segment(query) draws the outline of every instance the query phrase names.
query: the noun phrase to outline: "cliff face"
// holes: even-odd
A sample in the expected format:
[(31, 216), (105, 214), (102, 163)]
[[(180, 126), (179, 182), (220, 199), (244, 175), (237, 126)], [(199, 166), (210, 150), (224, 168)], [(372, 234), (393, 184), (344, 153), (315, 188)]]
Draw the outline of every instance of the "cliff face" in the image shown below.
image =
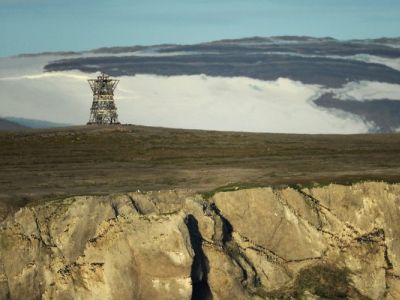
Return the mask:
[(310, 189), (282, 189), (260, 188), (218, 193), (206, 200), (200, 195), (182, 191), (119, 194), (108, 196), (75, 197), (20, 209), (0, 224), (0, 299), (248, 299), (273, 299), (277, 298), (332, 299), (346, 297), (352, 299), (400, 299), (400, 186), (381, 183), (364, 183), (351, 186), (332, 185)]

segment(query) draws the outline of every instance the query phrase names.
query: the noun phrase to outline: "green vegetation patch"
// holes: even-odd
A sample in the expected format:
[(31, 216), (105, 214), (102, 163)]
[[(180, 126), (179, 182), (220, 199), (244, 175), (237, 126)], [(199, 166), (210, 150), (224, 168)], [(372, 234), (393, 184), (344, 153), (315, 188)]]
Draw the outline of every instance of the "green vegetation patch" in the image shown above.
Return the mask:
[(201, 195), (202, 195), (205, 200), (209, 199), (215, 195), (215, 193), (236, 191), (245, 189), (258, 188), (268, 187), (268, 185), (254, 182), (247, 182), (242, 183), (234, 183), (220, 187), (217, 188), (210, 191), (203, 192)]
[(354, 288), (350, 285), (351, 281), (349, 277), (349, 271), (346, 269), (340, 269), (334, 265), (326, 264), (322, 265), (317, 265), (301, 270), (296, 280), (294, 288), (294, 295), (296, 299), (300, 299), (306, 292), (322, 297), (324, 299), (347, 299), (349, 295), (354, 293)]

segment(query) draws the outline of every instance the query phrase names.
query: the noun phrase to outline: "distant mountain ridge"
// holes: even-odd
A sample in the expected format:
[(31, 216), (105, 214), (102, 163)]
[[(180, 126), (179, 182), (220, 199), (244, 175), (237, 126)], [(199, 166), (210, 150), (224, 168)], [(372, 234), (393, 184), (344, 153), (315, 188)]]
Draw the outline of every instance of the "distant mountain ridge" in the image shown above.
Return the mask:
[(17, 122), (10, 121), (6, 119), (0, 118), (0, 130), (17, 130), (26, 129), (27, 127), (17, 123)]
[(13, 125), (15, 129), (30, 128), (47, 128), (64, 127), (71, 126), (71, 124), (53, 122), (42, 120), (24, 118), (14, 117), (2, 117), (0, 120), (3, 123), (0, 123), (0, 128), (8, 129), (7, 126), (7, 123), (10, 129), (14, 128), (11, 126)]
[(53, 60), (44, 67), (44, 71), (66, 71), (77, 70), (87, 73), (102, 71), (112, 76), (133, 76), (139, 74), (151, 74), (165, 76), (172, 76), (204, 74), (210, 76), (235, 77), (246, 77), (261, 80), (271, 81), (280, 78), (287, 78), (307, 84), (317, 84), (332, 88), (340, 87), (350, 81), (374, 81), (400, 84), (400, 71), (381, 64), (365, 61), (353, 57), (361, 54), (386, 59), (400, 59), (400, 47), (390, 47), (387, 43), (400, 43), (400, 38), (368, 40), (360, 40), (340, 41), (329, 37), (323, 38), (283, 36), (277, 37), (254, 37), (239, 39), (225, 40), (189, 45), (160, 45), (141, 47), (112, 47), (93, 50), (80, 57), (68, 57), (58, 60)]

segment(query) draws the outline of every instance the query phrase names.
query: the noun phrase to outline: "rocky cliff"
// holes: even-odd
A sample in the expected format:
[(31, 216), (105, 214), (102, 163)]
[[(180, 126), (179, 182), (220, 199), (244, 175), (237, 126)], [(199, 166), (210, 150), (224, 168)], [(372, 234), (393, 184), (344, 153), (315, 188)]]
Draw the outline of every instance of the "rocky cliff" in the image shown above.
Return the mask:
[(24, 207), (1, 223), (0, 236), (0, 299), (267, 299), (400, 299), (400, 185), (369, 182), (350, 186), (334, 185), (312, 188), (258, 188), (216, 193), (210, 197), (185, 191), (139, 192), (101, 196), (83, 196), (48, 202), (34, 206)]

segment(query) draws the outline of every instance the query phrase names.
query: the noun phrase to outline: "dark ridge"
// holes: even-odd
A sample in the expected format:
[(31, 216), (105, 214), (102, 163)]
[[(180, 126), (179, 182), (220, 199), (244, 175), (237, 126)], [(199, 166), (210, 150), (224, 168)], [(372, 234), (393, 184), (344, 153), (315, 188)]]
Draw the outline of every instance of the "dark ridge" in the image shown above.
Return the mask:
[(319, 40), (306, 39), (300, 40), (283, 39), (279, 38), (260, 40), (239, 40), (235, 41), (206, 43), (194, 45), (181, 45), (169, 47), (164, 49), (160, 49), (160, 52), (193, 51), (209, 51), (232, 52), (240, 52), (245, 55), (244, 51), (271, 52), (291, 52), (296, 54), (313, 55), (328, 55), (349, 56), (362, 53), (365, 54), (380, 56), (391, 58), (396, 58), (400, 57), (400, 49), (377, 43), (371, 43), (359, 41), (355, 42), (349, 41), (336, 41), (331, 39)]
[[(393, 83), (400, 84), (400, 72), (383, 65), (350, 60), (318, 57), (305, 57), (281, 54), (261, 53), (257, 52), (254, 47), (246, 46), (228, 45), (223, 47), (214, 45), (212, 49), (197, 49), (197, 46), (187, 51), (216, 51), (216, 53), (211, 53), (180, 55), (164, 57), (140, 57), (136, 56), (112, 57), (95, 57), (59, 60), (50, 63), (45, 66), (45, 71), (54, 71), (77, 70), (90, 73), (102, 71), (113, 76), (129, 76), (139, 74), (152, 74), (165, 76), (194, 75), (204, 74), (210, 76), (236, 77), (240, 76), (263, 80), (276, 80), (283, 77), (309, 84), (318, 84), (330, 87), (340, 87), (350, 81), (359, 81), (363, 80)], [(283, 48), (278, 51), (293, 52), (293, 49), (289, 50)], [(177, 49), (181, 51), (186, 49)]]
[(24, 127), (31, 128), (45, 128), (64, 127), (71, 126), (71, 124), (61, 123), (52, 122), (44, 120), (32, 119), (17, 117), (10, 117), (6, 116), (8, 117), (3, 117), (2, 119), (16, 123)]
[(222, 243), (225, 245), (228, 242), (232, 240), (232, 236), (233, 228), (229, 221), (224, 217), (222, 215), (219, 209), (215, 204), (216, 203), (212, 203), (210, 206), (213, 211), (219, 216), (221, 220), (223, 225), (222, 229), (223, 229)]
[(82, 52), (68, 51), (55, 51), (53, 52), (48, 52), (30, 53), (25, 53), (19, 54), (15, 57), (22, 57), (20, 58), (28, 57), (32, 57), (49, 56), (61, 56), (59, 57), (66, 56), (74, 56), (82, 54), (80, 53)]
[(386, 44), (400, 45), (400, 37), (380, 37), (382, 38), (369, 39), (365, 40), (361, 40), (357, 39), (349, 41), (349, 42), (358, 43), (374, 43), (388, 45)]
[(95, 54), (102, 53), (108, 53), (115, 54), (127, 52), (131, 52), (143, 50), (149, 48), (145, 46), (121, 46), (119, 47), (105, 47), (94, 49), (87, 52), (92, 53), (97, 53)]
[(375, 125), (372, 131), (381, 133), (386, 132), (395, 132), (396, 129), (400, 128), (400, 101), (398, 100), (380, 99), (359, 101), (355, 100), (343, 100), (337, 99), (333, 93), (326, 93), (313, 102), (321, 107), (329, 109), (337, 109), (354, 114), (362, 118), (365, 122), (369, 122)]
[(209, 263), (207, 258), (203, 251), (202, 247), (203, 239), (200, 232), (198, 228), (198, 222), (193, 215), (188, 215), (185, 220), (189, 233), (192, 248), (195, 254), (193, 260), (191, 272), (192, 286), (193, 284), (192, 300), (212, 300), (213, 298), (208, 282)]
[(203, 47), (211, 47), (219, 45), (223, 47), (231, 44), (238, 46), (248, 43), (260, 49), (271, 51), (278, 51), (282, 46), (294, 52), (306, 54), (309, 53), (345, 55), (349, 55), (362, 53), (376, 55), (384, 55), (390, 57), (399, 57), (400, 50), (387, 45), (390, 44), (400, 44), (400, 37), (391, 38), (385, 37), (373, 39), (366, 39), (340, 40), (330, 37), (294, 36), (286, 35), (288, 36), (258, 36), (217, 40), (204, 42), (190, 45), (169, 44), (149, 45), (139, 45), (117, 46), (103, 47), (80, 52), (72, 51), (64, 51), (21, 54), (17, 57), (24, 57), (52, 55), (64, 56), (73, 55), (80, 55), (83, 53), (108, 53), (113, 54), (144, 50), (158, 49), (162, 52), (179, 51), (183, 51), (187, 49), (199, 50)]
[(0, 131), (3, 130), (7, 131), (11, 131), (25, 129), (29, 128), (29, 127), (21, 125), (16, 122), (8, 120), (1, 118), (0, 119)]

